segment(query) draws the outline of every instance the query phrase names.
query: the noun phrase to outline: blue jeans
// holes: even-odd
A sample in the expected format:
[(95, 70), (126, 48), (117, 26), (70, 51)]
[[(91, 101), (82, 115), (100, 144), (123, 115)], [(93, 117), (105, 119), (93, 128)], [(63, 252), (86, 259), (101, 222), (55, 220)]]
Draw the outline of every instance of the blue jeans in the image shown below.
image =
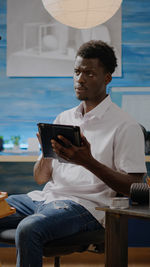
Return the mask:
[(6, 199), (8, 203), (12, 206), (16, 208), (16, 213), (7, 217), (0, 219), (0, 231), (6, 229), (12, 228), (16, 228), (16, 236), (17, 260), (16, 267), (42, 267), (42, 252), (43, 246), (46, 242), (64, 237), (80, 232), (90, 231), (103, 228), (100, 224), (84, 207), (70, 200), (63, 200), (55, 201), (45, 204), (42, 202), (32, 201), (31, 198), (24, 194), (14, 195), (10, 196)]

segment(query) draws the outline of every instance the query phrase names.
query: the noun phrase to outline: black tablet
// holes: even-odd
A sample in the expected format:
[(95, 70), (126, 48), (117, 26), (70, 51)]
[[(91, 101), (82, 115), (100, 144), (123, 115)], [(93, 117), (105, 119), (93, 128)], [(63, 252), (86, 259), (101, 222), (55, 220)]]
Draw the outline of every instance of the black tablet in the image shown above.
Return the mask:
[(66, 145), (56, 136), (61, 135), (70, 141), (73, 145), (77, 146), (81, 146), (81, 140), (80, 131), (80, 127), (78, 126), (66, 125), (54, 124), (42, 123), (38, 123), (38, 129), (41, 137), (42, 147), (42, 151), (45, 158), (57, 158), (58, 160), (58, 157), (54, 151), (53, 150), (51, 144), (51, 139), (53, 139), (62, 144), (62, 145)]

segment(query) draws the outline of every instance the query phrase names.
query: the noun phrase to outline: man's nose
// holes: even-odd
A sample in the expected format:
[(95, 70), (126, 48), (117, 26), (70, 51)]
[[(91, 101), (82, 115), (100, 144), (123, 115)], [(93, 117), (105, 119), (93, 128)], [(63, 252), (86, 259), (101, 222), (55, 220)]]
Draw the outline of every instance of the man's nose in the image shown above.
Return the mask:
[(78, 77), (77, 79), (79, 83), (81, 83), (85, 82), (85, 77), (84, 73), (81, 72), (78, 76)]

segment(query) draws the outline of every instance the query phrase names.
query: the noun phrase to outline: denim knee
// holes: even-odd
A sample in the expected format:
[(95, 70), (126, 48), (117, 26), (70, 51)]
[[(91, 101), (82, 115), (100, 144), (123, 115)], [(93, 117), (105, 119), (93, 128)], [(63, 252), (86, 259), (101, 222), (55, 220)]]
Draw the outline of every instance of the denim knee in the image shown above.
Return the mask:
[[(40, 231), (37, 230), (40, 229), (40, 220), (46, 215), (39, 214), (35, 214), (27, 217), (20, 222), (16, 230), (16, 245), (17, 247), (21, 245), (21, 246), (27, 242), (29, 243), (32, 242), (36, 242), (34, 241), (40, 238)], [(36, 222), (38, 221), (39, 223)]]
[(34, 214), (36, 215), (32, 215), (28, 216), (20, 222), (16, 230), (16, 238), (17, 258), (17, 262), (16, 266), (19, 267), (23, 267), (27, 266), (36, 267), (34, 266), (42, 267), (42, 254), (43, 244), (40, 232), (41, 227), (42, 228), (40, 224), (41, 220), (44, 215), (40, 214)]
[(6, 200), (10, 206), (15, 207), (17, 212), (23, 215), (24, 217), (30, 215), (34, 213), (36, 206), (34, 203), (31, 198), (30, 198), (25, 194), (19, 194), (17, 195), (10, 195)]

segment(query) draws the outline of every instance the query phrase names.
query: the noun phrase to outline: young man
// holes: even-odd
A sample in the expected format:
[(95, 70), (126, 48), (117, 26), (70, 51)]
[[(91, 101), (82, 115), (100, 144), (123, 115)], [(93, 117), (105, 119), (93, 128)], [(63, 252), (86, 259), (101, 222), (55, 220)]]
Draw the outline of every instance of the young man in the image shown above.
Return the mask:
[[(15, 214), (0, 220), (0, 229), (17, 227), (16, 236), (17, 258), (17, 267), (21, 266), (42, 267), (42, 245), (48, 241), (60, 238), (84, 231), (90, 231), (96, 229), (100, 229), (104, 224), (104, 213), (95, 210), (95, 207), (101, 205), (109, 205), (111, 197), (115, 196), (117, 192), (125, 195), (129, 195), (130, 185), (135, 182), (140, 182), (146, 170), (145, 166), (144, 147), (144, 138), (140, 126), (124, 112), (111, 102), (110, 98), (106, 93), (106, 87), (112, 79), (112, 74), (117, 66), (116, 59), (113, 49), (105, 43), (98, 41), (91, 41), (82, 45), (78, 50), (75, 61), (74, 74), (74, 86), (77, 98), (81, 100), (81, 104), (77, 107), (62, 113), (56, 118), (55, 123), (60, 124), (68, 124), (80, 126), (82, 135), (82, 144), (80, 148), (73, 145), (62, 136), (58, 136), (68, 145), (67, 148), (52, 140), (53, 149), (59, 156), (67, 161), (67, 163), (62, 163), (55, 159), (47, 159), (42, 156), (36, 163), (34, 167), (34, 175), (35, 179), (39, 184), (46, 183), (43, 191), (35, 191), (31, 192), (26, 195), (20, 195), (10, 196), (7, 200), (10, 205), (15, 207), (17, 211)], [(38, 133), (37, 135), (40, 142), (40, 137)]]

